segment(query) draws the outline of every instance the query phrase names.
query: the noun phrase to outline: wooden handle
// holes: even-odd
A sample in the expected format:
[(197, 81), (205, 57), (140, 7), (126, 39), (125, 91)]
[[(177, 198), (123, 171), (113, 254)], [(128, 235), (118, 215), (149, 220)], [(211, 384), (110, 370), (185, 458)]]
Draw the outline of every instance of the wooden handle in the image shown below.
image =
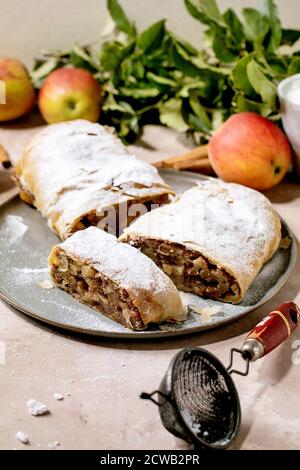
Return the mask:
[(261, 358), (273, 350), (289, 337), (297, 327), (300, 320), (300, 308), (293, 302), (289, 302), (283, 304), (273, 311), (256, 326), (251, 332), (246, 339), (245, 344), (251, 340), (258, 341), (263, 348), (263, 352), (259, 356)]

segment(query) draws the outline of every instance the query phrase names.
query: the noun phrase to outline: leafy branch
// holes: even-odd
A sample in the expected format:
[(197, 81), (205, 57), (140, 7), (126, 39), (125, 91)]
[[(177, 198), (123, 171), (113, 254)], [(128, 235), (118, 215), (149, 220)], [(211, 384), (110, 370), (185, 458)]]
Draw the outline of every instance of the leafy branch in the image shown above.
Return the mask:
[(102, 121), (115, 127), (124, 142), (132, 142), (146, 123), (162, 124), (182, 132), (191, 132), (205, 140), (232, 114), (241, 111), (255, 111), (275, 121), (280, 120), (276, 84), (286, 76), (300, 72), (300, 52), (282, 52), (282, 46), (292, 47), (300, 37), (300, 30), (283, 29), (274, 0), (260, 0), (257, 8), (245, 8), (240, 18), (231, 7), (222, 14), (215, 0), (184, 0), (187, 10), (194, 19), (205, 25), (204, 39), (205, 49), (199, 50), (167, 29), (165, 20), (158, 21), (139, 34), (117, 0), (106, 0), (110, 16), (110, 26), (99, 51), (77, 45), (67, 52), (44, 53), (41, 59), (36, 61), (31, 77), (38, 88), (49, 73), (59, 67), (70, 66), (82, 67), (92, 72), (102, 85), (103, 93), (103, 104)]

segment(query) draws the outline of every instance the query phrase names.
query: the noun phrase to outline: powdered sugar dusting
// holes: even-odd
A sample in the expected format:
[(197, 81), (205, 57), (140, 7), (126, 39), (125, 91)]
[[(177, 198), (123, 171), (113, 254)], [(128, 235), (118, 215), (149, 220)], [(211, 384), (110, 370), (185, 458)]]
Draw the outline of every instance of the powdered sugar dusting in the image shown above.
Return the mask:
[[(85, 261), (87, 261), (98, 271), (116, 282), (123, 288), (137, 296), (142, 292), (144, 296), (148, 295), (155, 302), (165, 307), (166, 318), (171, 316), (182, 319), (182, 306), (179, 294), (173, 282), (156, 266), (154, 262), (144, 255), (138, 250), (129, 245), (121, 243), (114, 236), (92, 226), (86, 230), (77, 232), (59, 246), (69, 254), (80, 258)], [(176, 304), (177, 310), (172, 309)], [(179, 312), (178, 307), (181, 307)]]
[(208, 180), (187, 191), (172, 203), (142, 216), (128, 228), (125, 231), (124, 238), (132, 236), (160, 239), (182, 244), (188, 248), (202, 253), (209, 259), (220, 267), (226, 269), (235, 276), (244, 292), (248, 288), (263, 265), (274, 253), (277, 249), (281, 238), (281, 223), (267, 198), (254, 190), (239, 185), (225, 183), (218, 180)]
[(21, 216), (11, 215), (7, 215), (4, 222), (3, 230), (4, 232), (7, 236), (8, 243), (13, 243), (24, 236), (28, 229), (28, 227), (24, 222), (23, 218)]
[(203, 307), (197, 307), (192, 305), (189, 307), (193, 310), (192, 311), (202, 316), (203, 321), (205, 321), (207, 322), (211, 320), (212, 316), (214, 316), (220, 313), (221, 311), (220, 307), (214, 306), (216, 307), (211, 307), (207, 306)]
[(14, 284), (19, 285), (30, 285), (34, 283), (37, 283), (44, 280), (44, 274), (49, 273), (49, 269), (48, 267), (44, 268), (25, 268), (11, 267), (11, 272), (10, 270), (9, 276)]
[(44, 268), (33, 268), (35, 269), (29, 268), (14, 268), (16, 267), (12, 268), (17, 272), (22, 273), (20, 274), (38, 275), (42, 273), (46, 273), (49, 272), (49, 268), (48, 267)]
[(27, 149), (22, 161), (22, 169), (19, 175), (22, 186), (34, 195), (36, 206), (48, 220), (49, 226), (63, 238), (68, 235), (68, 231), (76, 221), (90, 211), (96, 211), (100, 216), (104, 209), (111, 206), (134, 198), (145, 197), (150, 198), (156, 195), (172, 193), (171, 189), (166, 185), (154, 167), (130, 154), (128, 150), (117, 137), (111, 134), (101, 125), (82, 120), (78, 120), (65, 123), (54, 124), (42, 130), (33, 140)]

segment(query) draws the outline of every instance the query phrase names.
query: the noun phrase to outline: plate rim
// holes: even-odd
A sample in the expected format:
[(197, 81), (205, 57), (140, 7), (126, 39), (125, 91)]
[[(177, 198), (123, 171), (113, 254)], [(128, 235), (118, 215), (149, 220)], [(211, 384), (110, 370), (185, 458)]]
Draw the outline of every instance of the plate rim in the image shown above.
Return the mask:
[[(285, 220), (279, 215), (281, 221), (288, 233), (289, 238), (292, 240), (289, 263), (287, 268), (282, 274), (278, 280), (260, 300), (255, 304), (248, 307), (242, 312), (226, 318), (227, 317), (213, 321), (209, 324), (188, 327), (184, 329), (180, 328), (172, 330), (134, 331), (103, 331), (75, 326), (70, 324), (58, 322), (42, 315), (27, 307), (23, 306), (5, 293), (0, 285), (0, 298), (23, 314), (39, 322), (64, 330), (70, 331), (79, 334), (87, 335), (95, 337), (99, 337), (136, 340), (150, 339), (151, 340), (164, 339), (195, 334), (225, 326), (233, 322), (243, 318), (252, 311), (262, 306), (274, 297), (282, 288), (289, 279), (294, 269), (298, 257), (297, 240), (295, 235)], [(208, 179), (208, 177), (192, 172), (188, 172), (182, 171), (181, 174), (190, 178), (195, 181)], [(177, 170), (162, 170), (162, 173), (167, 173), (178, 174)], [(15, 197), (0, 206), (0, 211), (10, 202), (17, 198)]]

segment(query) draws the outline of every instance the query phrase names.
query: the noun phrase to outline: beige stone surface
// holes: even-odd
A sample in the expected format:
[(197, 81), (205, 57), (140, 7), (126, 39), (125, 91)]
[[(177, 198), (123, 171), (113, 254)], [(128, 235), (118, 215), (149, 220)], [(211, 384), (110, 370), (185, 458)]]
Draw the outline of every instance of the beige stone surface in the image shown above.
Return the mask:
[[(0, 0), (0, 29), (1, 33), (0, 50), (0, 56), (18, 57), (30, 66), (34, 57), (38, 56), (42, 49), (68, 49), (76, 42), (82, 44), (98, 41), (107, 17), (106, 0), (42, 0)], [(156, 21), (166, 17), (168, 26), (179, 35), (192, 41), (196, 44), (201, 44), (201, 25), (188, 14), (184, 6), (184, 0), (119, 0), (131, 19), (135, 21), (141, 30)], [(299, 11), (299, 0), (277, 0), (283, 24), (287, 27), (299, 27), (299, 16), (295, 13)], [(253, 7), (258, 2), (255, 0), (218, 0), (221, 10), (231, 7), (238, 11), (244, 7)]]
[[(240, 346), (246, 334), (262, 317), (279, 304), (288, 300), (295, 300), (300, 304), (300, 266), (299, 261), (290, 279), (273, 300), (241, 320), (224, 327), (205, 333), (174, 339), (154, 341), (124, 341), (96, 338), (67, 333), (31, 320), (0, 300), (0, 449), (47, 449), (49, 442), (60, 441), (59, 449), (183, 449), (187, 447), (185, 443), (175, 438), (162, 427), (156, 407), (152, 404), (139, 399), (139, 393), (157, 389), (171, 359), (179, 349), (189, 346), (202, 346), (214, 353), (227, 365), (230, 348)], [(249, 377), (234, 377), (240, 394), (242, 409), (242, 425), (239, 437), (233, 447), (237, 449), (300, 449), (300, 332), (300, 328), (289, 340), (268, 356), (252, 365)], [(268, 193), (276, 208), (300, 239), (300, 184), (286, 182)], [(34, 131), (30, 128), (32, 122), (28, 121), (18, 127), (28, 127), (27, 131), (8, 126), (0, 128), (0, 142), (5, 144), (15, 159), (26, 141)], [(174, 153), (174, 147), (183, 148), (183, 141), (168, 133), (158, 138), (157, 129), (149, 128), (150, 137), (160, 143), (159, 153), (168, 153), (167, 142), (170, 146), (170, 153)], [(48, 416), (31, 417), (25, 404), (32, 397), (48, 405), (50, 412)], [(16, 431), (22, 431), (30, 436), (30, 445), (26, 446), (15, 439)], [(144, 149), (139, 155), (149, 160), (158, 157)], [(54, 400), (54, 393), (62, 393), (65, 397), (63, 401)]]

